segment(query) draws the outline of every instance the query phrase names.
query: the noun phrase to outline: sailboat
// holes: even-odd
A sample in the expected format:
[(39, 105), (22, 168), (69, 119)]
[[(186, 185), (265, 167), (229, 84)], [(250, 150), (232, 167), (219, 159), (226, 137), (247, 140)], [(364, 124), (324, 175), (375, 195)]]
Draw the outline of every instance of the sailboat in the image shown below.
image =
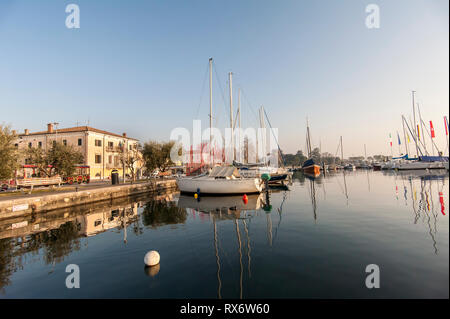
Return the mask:
[(307, 132), (306, 143), (307, 145), (308, 159), (302, 164), (302, 168), (303, 172), (315, 175), (320, 175), (320, 166), (316, 164), (311, 154), (312, 153), (310, 137), (310, 134), (309, 125), (307, 121)]
[[(405, 137), (405, 144), (406, 152), (405, 156), (398, 159), (405, 159), (397, 163), (393, 168), (399, 170), (410, 170), (433, 169), (449, 169), (449, 156), (442, 156), (442, 153), (438, 149), (433, 140), (433, 135), (427, 132), (431, 138), (432, 148), (435, 147), (438, 152), (439, 156), (430, 156), (426, 148), (423, 122), (418, 104), (417, 106), (419, 113), (419, 121), (422, 125), (422, 129), (423, 135), (422, 140), (420, 137), (419, 126), (416, 122), (415, 107), (416, 109), (415, 99), (415, 91), (412, 91), (412, 96), (413, 114), (414, 122), (412, 128), (410, 128), (404, 116), (402, 114), (402, 122), (405, 135), (405, 124), (415, 143), (417, 158), (412, 159), (408, 157), (408, 149)], [(424, 155), (421, 146), (422, 146), (426, 155)]]
[[(240, 175), (237, 168), (232, 166), (217, 166), (213, 167), (213, 163), (210, 163), (210, 169), (206, 172), (197, 176), (179, 177), (176, 181), (179, 189), (181, 193), (213, 194), (222, 195), (260, 193), (263, 188), (263, 182), (261, 178), (257, 177), (244, 177)], [(212, 132), (212, 57), (209, 61), (210, 89), (210, 132)], [(231, 128), (233, 128), (232, 95), (231, 72), (230, 75), (230, 112)], [(210, 133), (210, 145), (212, 145), (212, 133)]]
[[(243, 176), (250, 177), (260, 177), (264, 174), (270, 175), (270, 178), (267, 183), (271, 185), (278, 184), (276, 185), (283, 184), (292, 177), (292, 173), (287, 170), (284, 166), (284, 162), (282, 153), (277, 140), (278, 150), (279, 159), (281, 158), (281, 166), (279, 168), (280, 160), (278, 160), (278, 165), (274, 166), (263, 156), (261, 163), (241, 163), (233, 160), (233, 165), (239, 169), (239, 173)], [(267, 114), (262, 106), (259, 110), (260, 124), (260, 128), (265, 128), (264, 119), (264, 114), (266, 118), (271, 129), (273, 129), (268, 119)], [(265, 144), (264, 138), (262, 142), (264, 150)], [(240, 111), (240, 105), (239, 108)]]

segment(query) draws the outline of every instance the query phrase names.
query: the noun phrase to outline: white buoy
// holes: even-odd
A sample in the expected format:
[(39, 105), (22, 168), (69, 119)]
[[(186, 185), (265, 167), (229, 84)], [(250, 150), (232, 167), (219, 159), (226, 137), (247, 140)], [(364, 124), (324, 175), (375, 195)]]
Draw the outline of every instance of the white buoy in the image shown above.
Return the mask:
[(160, 260), (160, 256), (158, 252), (153, 250), (147, 253), (144, 258), (144, 263), (148, 266), (153, 266), (159, 264)]

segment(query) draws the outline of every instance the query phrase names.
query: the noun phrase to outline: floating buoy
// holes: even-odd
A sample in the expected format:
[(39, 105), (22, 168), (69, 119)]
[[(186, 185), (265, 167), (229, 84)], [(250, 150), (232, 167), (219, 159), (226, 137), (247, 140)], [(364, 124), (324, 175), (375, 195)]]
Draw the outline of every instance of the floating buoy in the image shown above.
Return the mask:
[(196, 199), (198, 198), (198, 194), (196, 192), (194, 195), (195, 200)]
[(243, 196), (243, 200), (244, 204), (247, 204), (248, 202), (248, 197), (245, 193)]
[(144, 263), (148, 266), (154, 266), (160, 263), (160, 256), (158, 252), (153, 250), (147, 253), (144, 258)]

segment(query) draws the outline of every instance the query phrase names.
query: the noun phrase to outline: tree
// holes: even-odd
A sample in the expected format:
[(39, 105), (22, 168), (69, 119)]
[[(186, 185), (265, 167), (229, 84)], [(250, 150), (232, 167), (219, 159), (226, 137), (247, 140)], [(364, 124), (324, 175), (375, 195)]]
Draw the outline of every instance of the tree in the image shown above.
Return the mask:
[(318, 148), (314, 148), (311, 152), (311, 158), (313, 158), (316, 163), (320, 163), (321, 162), (321, 158), (320, 149)]
[(141, 151), (142, 148), (140, 144), (136, 144), (136, 147), (132, 147), (131, 149), (126, 149), (125, 145), (119, 145), (116, 150), (119, 155), (120, 162), (122, 163), (123, 167), (131, 173), (132, 180), (134, 181), (136, 180), (137, 164), (138, 163), (143, 160), (143, 157)]
[(15, 171), (19, 164), (18, 158), (19, 160), (18, 152), (14, 144), (17, 137), (15, 133), (11, 131), (9, 126), (5, 126), (0, 124), (0, 179), (8, 179), (13, 177)]
[(37, 167), (39, 174), (47, 177), (54, 175), (59, 175), (63, 177), (71, 176), (75, 171), (75, 165), (83, 162), (83, 155), (71, 145), (64, 145), (63, 143), (55, 142), (52, 147), (45, 150), (41, 148), (29, 148), (25, 150), (25, 156), (28, 163), (38, 166)]
[(161, 142), (161, 143), (154, 141), (150, 141), (145, 143), (142, 151), (143, 157), (147, 171), (150, 173), (156, 169), (163, 172), (170, 166), (174, 164), (170, 157), (170, 152), (175, 142)]

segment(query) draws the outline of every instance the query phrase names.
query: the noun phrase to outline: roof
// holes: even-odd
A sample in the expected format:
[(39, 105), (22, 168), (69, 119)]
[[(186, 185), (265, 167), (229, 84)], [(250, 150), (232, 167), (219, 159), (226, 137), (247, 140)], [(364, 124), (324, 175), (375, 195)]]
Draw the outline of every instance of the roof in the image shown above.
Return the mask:
[(52, 133), (50, 133), (47, 131), (31, 132), (27, 135), (23, 133), (18, 135), (21, 136), (38, 135), (42, 135), (51, 134), (61, 133), (82, 132), (89, 131), (113, 136), (123, 138), (135, 140), (138, 140), (134, 138), (126, 137), (125, 137), (121, 135), (102, 130), (87, 126), (77, 126), (77, 127), (54, 129)]
[(236, 167), (230, 166), (217, 166), (213, 168), (209, 174), (209, 176), (214, 177), (230, 177), (234, 175), (235, 177), (239, 177), (240, 176), (238, 171)]

